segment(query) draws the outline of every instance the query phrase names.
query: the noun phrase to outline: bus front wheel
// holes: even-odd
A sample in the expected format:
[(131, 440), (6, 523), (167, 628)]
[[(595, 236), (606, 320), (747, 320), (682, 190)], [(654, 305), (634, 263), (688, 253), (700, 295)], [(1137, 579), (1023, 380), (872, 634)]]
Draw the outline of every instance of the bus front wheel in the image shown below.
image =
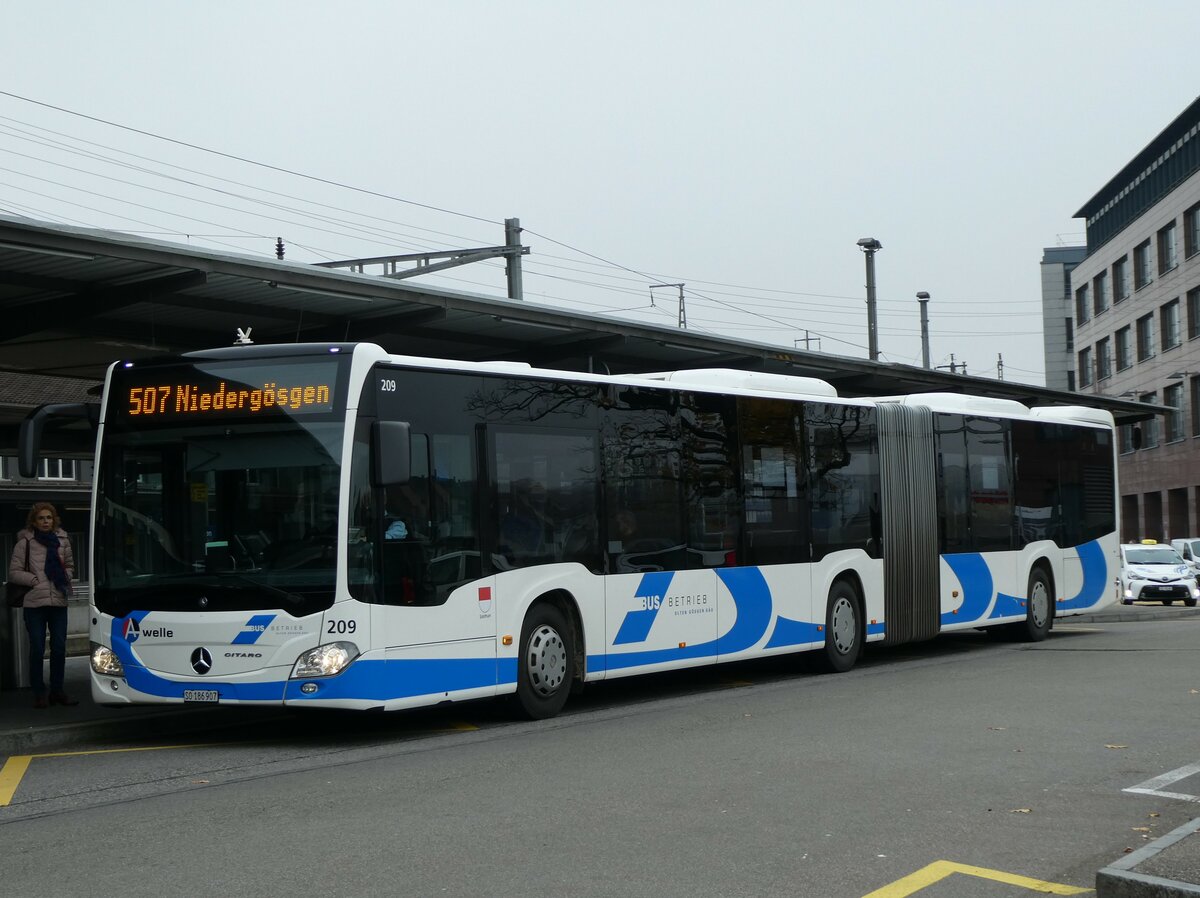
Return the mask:
[(555, 716), (563, 707), (570, 691), (574, 651), (572, 634), (562, 613), (552, 605), (540, 604), (533, 607), (527, 615), (522, 628), (518, 661), (516, 702), (520, 711), (531, 719), (543, 719)]
[(823, 666), (830, 672), (844, 672), (850, 670), (856, 662), (861, 651), (862, 641), (858, 599), (855, 589), (846, 581), (840, 581), (832, 587), (829, 596), (825, 624), (825, 643), (822, 653)]

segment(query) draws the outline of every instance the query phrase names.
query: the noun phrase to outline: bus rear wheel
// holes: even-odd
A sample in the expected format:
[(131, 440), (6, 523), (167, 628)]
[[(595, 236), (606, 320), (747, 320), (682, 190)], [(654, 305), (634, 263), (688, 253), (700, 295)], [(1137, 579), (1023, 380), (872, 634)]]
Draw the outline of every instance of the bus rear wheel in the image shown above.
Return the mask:
[(573, 638), (563, 614), (551, 604), (540, 604), (533, 607), (527, 615), (522, 628), (518, 659), (516, 703), (520, 711), (531, 719), (543, 719), (555, 716), (563, 707), (570, 691), (574, 653)]
[(862, 629), (860, 619), (858, 597), (854, 588), (846, 581), (838, 581), (832, 588), (829, 595), (825, 624), (825, 643), (822, 653), (823, 666), (830, 672), (844, 672), (850, 670), (858, 659), (862, 645)]
[(1027, 594), (1027, 607), (1026, 620), (1017, 626), (1020, 637), (1025, 641), (1036, 642), (1047, 638), (1053, 622), (1053, 600), (1049, 578), (1044, 569), (1036, 566), (1030, 573)]

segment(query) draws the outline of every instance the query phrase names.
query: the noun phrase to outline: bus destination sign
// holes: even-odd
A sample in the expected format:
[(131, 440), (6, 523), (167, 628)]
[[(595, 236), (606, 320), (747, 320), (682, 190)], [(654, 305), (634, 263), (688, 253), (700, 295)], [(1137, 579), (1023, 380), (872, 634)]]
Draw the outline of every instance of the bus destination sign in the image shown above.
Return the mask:
[(200, 419), (219, 416), (252, 417), (282, 413), (296, 415), (328, 412), (332, 410), (333, 377), (306, 382), (263, 379), (259, 382), (247, 383), (221, 380), (214, 383), (180, 382), (176, 381), (126, 386), (122, 410), (128, 418), (164, 420), (185, 418)]

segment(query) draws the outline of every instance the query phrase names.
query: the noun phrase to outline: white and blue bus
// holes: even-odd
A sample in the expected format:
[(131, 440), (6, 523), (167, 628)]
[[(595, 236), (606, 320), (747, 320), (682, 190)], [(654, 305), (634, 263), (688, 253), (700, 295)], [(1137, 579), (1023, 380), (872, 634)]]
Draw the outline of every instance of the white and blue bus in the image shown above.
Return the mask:
[[(551, 717), (582, 684), (616, 677), (811, 650), (833, 671), (851, 669), (866, 643), (900, 644), (970, 627), (1040, 641), (1056, 619), (1113, 602), (1117, 547), (1114, 421), (1106, 411), (1080, 407), (1030, 408), (1012, 401), (942, 394), (848, 400), (822, 380), (717, 369), (611, 376), (390, 355), (374, 344), (240, 346), (110, 367), (98, 428), (92, 531), (93, 697), (106, 704), (202, 703), (389, 710), (508, 694), (529, 717)], [(34, 452), (40, 423), (22, 437), (22, 451)]]

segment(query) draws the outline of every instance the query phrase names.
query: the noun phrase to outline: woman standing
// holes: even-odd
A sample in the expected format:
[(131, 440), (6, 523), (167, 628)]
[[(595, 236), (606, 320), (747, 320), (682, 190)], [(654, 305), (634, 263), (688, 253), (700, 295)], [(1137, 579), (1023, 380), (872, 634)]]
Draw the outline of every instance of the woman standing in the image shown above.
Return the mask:
[[(68, 535), (61, 527), (61, 521), (54, 506), (47, 502), (36, 502), (30, 510), (25, 529), (19, 532), (9, 568), (8, 580), (31, 587), (24, 599), (23, 611), (29, 642), (29, 670), (35, 708), (46, 708), (49, 703), (71, 706), (79, 703), (64, 692), (64, 684), (68, 611), (67, 605), (74, 573), (73, 555)], [(47, 629), (50, 635), (50, 689), (47, 695), (43, 672), (44, 651)]]

